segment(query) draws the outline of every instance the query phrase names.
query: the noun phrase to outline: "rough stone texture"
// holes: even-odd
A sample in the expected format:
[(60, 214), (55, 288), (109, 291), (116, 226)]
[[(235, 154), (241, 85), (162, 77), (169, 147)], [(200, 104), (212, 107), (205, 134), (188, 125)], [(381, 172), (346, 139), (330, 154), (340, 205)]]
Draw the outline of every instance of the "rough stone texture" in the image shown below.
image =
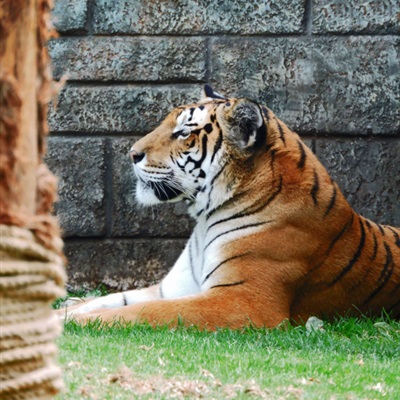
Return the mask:
[(72, 288), (85, 286), (92, 289), (102, 284), (113, 290), (124, 290), (144, 287), (158, 282), (167, 272), (171, 268), (183, 249), (186, 241), (185, 239), (178, 239), (122, 240), (118, 239), (110, 240), (90, 240), (78, 241), (74, 239), (65, 241), (65, 253), (69, 261), (67, 271), (69, 278), (69, 284)]
[(313, 33), (400, 33), (400, 22), (399, 18), (400, 6), (400, 0), (351, 0), (313, 0), (313, 6), (312, 10), (313, 20)]
[(280, 118), (294, 129), (301, 132), (313, 132), (357, 134), (400, 134), (400, 61), (399, 57), (400, 37), (381, 36), (383, 37), (362, 37), (333, 37), (306, 39), (293, 38), (243, 39), (228, 39), (216, 40), (212, 48), (212, 81), (216, 89), (231, 95), (242, 95), (254, 98), (269, 106)]
[(271, 33), (293, 33), (302, 31), (305, 0), (271, 0), (262, 2), (254, 0), (238, 0), (226, 1), (204, 0), (185, 0), (181, 1), (167, 0), (159, 1), (145, 0), (97, 0), (94, 9), (94, 33), (108, 33), (163, 34), (189, 34), (214, 33), (252, 34)]
[(51, 130), (56, 136), (51, 138), (47, 160), (60, 179), (60, 200), (55, 208), (67, 237), (66, 252), (70, 260), (70, 284), (78, 286), (85, 285), (92, 288), (103, 282), (111, 289), (136, 288), (158, 280), (178, 256), (194, 224), (181, 203), (145, 208), (138, 207), (134, 198), (135, 181), (127, 152), (135, 138), (154, 129), (174, 106), (197, 101), (201, 96), (204, 82), (211, 83), (217, 91), (231, 95), (247, 96), (269, 106), (280, 118), (301, 135), (306, 144), (314, 150), (343, 189), (350, 202), (358, 212), (379, 222), (400, 225), (400, 58), (400, 0), (228, 0), (57, 0), (53, 15), (61, 36), (50, 43), (56, 79), (67, 73), (71, 81), (60, 94), (57, 109), (51, 109), (49, 118)]
[(301, 136), (301, 140), (314, 152), (314, 148), (315, 146), (314, 144), (315, 140), (310, 138), (302, 137)]
[(80, 32), (85, 31), (85, 27), (87, 15), (87, 0), (56, 0), (54, 3), (54, 8), (52, 14), (52, 21), (59, 33), (60, 32)]
[(105, 232), (105, 139), (83, 138), (73, 138), (69, 139), (54, 137), (49, 139), (46, 161), (51, 171), (59, 178), (58, 188), (59, 192), (59, 200), (54, 207), (63, 231), (63, 237), (76, 236), (102, 236)]
[(205, 39), (198, 38), (154, 37), (150, 38), (124, 37), (95, 37), (77, 38), (69, 37), (53, 40), (50, 44), (50, 52), (53, 62), (53, 74), (57, 79), (66, 74), (70, 80), (98, 80), (105, 81), (109, 80), (136, 81), (167, 81), (172, 79), (183, 81), (201, 81), (205, 79), (206, 67), (206, 58), (207, 52)]
[(400, 140), (386, 139), (377, 140), (355, 139), (316, 139), (316, 154), (334, 178), (355, 210), (364, 216), (380, 223), (400, 226)]
[(52, 132), (93, 132), (100, 133), (133, 132), (137, 134), (147, 133), (156, 127), (162, 119), (164, 119), (174, 106), (198, 100), (201, 96), (201, 86), (155, 86), (140, 86), (136, 85), (116, 86), (82, 86), (76, 87), (68, 86), (59, 94), (57, 110), (51, 109), (49, 115), (50, 128)]
[(112, 236), (140, 236), (144, 237), (153, 236), (188, 237), (191, 233), (194, 226), (194, 220), (189, 217), (186, 212), (187, 210), (185, 204), (181, 202), (172, 204), (159, 205), (147, 208), (137, 204), (134, 194), (136, 184), (136, 180), (130, 160), (127, 154), (135, 139), (114, 139), (112, 142), (112, 165), (113, 187), (113, 213)]

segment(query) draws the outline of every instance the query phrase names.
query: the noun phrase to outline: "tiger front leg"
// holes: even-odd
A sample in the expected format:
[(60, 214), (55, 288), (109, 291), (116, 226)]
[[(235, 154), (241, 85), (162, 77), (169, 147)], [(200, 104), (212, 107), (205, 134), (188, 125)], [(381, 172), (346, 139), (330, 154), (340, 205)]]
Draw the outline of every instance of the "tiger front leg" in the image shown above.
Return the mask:
[(258, 297), (253, 293), (238, 287), (221, 287), (208, 290), (202, 293), (178, 299), (168, 299), (158, 300), (132, 305), (111, 310), (100, 310), (96, 313), (90, 314), (76, 315), (76, 321), (84, 323), (94, 319), (99, 319), (106, 324), (117, 322), (127, 323), (146, 322), (153, 326), (175, 326), (181, 322), (186, 326), (195, 326), (207, 330), (214, 330), (219, 327), (225, 327), (233, 329), (238, 329), (246, 326), (265, 327), (276, 327), (284, 320), (289, 318), (289, 307), (288, 302), (282, 301), (278, 302), (272, 297)]
[(135, 304), (158, 300), (164, 298), (176, 298), (196, 293), (200, 290), (195, 280), (189, 265), (188, 245), (186, 247), (172, 268), (164, 279), (159, 284), (142, 289), (111, 294), (106, 296), (93, 299), (58, 311), (60, 318), (66, 319), (73, 318), (78, 319), (79, 315), (87, 314), (88, 315), (93, 314), (102, 309), (117, 309)]
[(134, 290), (124, 292), (114, 293), (106, 296), (85, 300), (71, 306), (67, 305), (63, 308), (57, 311), (58, 316), (63, 319), (71, 319), (78, 315), (94, 313), (101, 309), (114, 309), (130, 305), (159, 299), (161, 298), (160, 291), (160, 285), (158, 284), (144, 289)]

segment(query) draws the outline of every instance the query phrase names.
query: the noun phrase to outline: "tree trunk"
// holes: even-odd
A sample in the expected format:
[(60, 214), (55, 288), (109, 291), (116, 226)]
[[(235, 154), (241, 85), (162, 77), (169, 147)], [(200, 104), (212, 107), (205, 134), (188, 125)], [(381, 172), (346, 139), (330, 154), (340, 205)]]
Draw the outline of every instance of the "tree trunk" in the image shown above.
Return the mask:
[(0, 399), (51, 398), (61, 389), (61, 373), (54, 361), (56, 351), (54, 340), (60, 331), (59, 324), (49, 306), (55, 298), (63, 294), (65, 275), (63, 267), (62, 246), (57, 222), (51, 213), (56, 194), (56, 181), (42, 162), (45, 138), (48, 130), (46, 120), (47, 106), (51, 96), (51, 77), (48, 54), (45, 45), (51, 34), (49, 27), (49, 0), (0, 0), (0, 245)]

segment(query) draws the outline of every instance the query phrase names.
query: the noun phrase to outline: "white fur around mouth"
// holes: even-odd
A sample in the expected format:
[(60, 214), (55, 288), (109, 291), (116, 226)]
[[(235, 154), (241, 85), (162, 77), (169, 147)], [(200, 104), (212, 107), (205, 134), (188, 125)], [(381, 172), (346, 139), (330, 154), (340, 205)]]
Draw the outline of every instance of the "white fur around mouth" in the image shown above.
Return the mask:
[(150, 186), (149, 186), (140, 179), (138, 179), (136, 186), (136, 192), (135, 194), (137, 201), (143, 205), (153, 205), (162, 203), (157, 197), (154, 193)]
[(136, 197), (139, 202), (144, 205), (152, 205), (167, 202), (177, 202), (183, 200), (184, 194), (177, 188), (169, 185), (162, 180), (152, 181), (146, 181), (140, 178), (139, 178), (137, 182), (136, 191)]

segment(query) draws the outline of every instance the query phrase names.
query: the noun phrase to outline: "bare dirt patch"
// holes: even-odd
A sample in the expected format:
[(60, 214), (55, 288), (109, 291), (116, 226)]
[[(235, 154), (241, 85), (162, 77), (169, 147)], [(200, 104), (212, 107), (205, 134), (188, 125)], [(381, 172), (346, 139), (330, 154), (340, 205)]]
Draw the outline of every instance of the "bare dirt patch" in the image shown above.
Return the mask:
[(209, 398), (213, 393), (218, 392), (228, 399), (234, 399), (240, 394), (245, 394), (256, 398), (265, 399), (271, 398), (271, 394), (266, 390), (261, 389), (254, 381), (248, 382), (244, 384), (224, 385), (207, 370), (200, 368), (199, 374), (205, 380), (199, 379), (192, 380), (177, 378), (166, 378), (162, 376), (154, 376), (146, 378), (141, 378), (135, 377), (133, 371), (124, 365), (114, 374), (107, 375), (107, 385), (117, 385), (135, 395), (140, 396), (155, 394), (161, 395), (165, 398)]

